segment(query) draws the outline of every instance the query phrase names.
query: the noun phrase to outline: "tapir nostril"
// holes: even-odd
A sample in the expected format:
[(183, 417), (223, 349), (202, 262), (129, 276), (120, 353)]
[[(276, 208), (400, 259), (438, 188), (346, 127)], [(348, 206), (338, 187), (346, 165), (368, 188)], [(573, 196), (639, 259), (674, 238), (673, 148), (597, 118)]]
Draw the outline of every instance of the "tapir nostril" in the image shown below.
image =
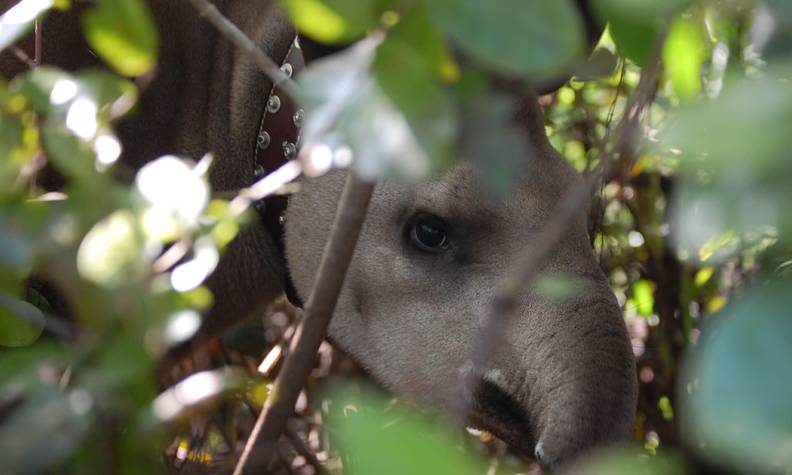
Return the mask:
[(544, 454), (543, 445), (541, 441), (536, 444), (534, 452), (535, 457), (537, 461), (541, 462), (544, 458)]
[(554, 472), (558, 471), (559, 467), (559, 461), (554, 459), (549, 455), (545, 449), (542, 441), (539, 441), (536, 445), (534, 451), (534, 455), (536, 460), (544, 470), (550, 472)]

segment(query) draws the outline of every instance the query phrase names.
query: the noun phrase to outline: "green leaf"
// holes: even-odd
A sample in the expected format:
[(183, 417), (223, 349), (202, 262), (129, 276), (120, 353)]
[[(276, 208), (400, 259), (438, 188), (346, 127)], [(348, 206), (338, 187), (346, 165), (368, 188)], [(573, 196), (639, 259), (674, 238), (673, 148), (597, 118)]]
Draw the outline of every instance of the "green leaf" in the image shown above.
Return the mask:
[(35, 20), (39, 18), (54, 6), (55, 0), (20, 0), (0, 17), (0, 51), (11, 45), (28, 33), (33, 27)]
[(75, 451), (90, 429), (93, 419), (89, 411), (93, 403), (92, 397), (84, 390), (72, 390), (65, 394), (54, 388), (43, 387), (32, 397), (27, 399), (20, 408), (13, 411), (0, 427), (0, 444), (7, 452), (0, 459), (0, 473), (11, 473), (23, 475), (42, 473), (49, 470), (59, 471), (54, 468), (61, 464)]
[(95, 69), (86, 69), (74, 74), (49, 66), (41, 66), (14, 79), (11, 85), (11, 90), (22, 94), (37, 111), (49, 115), (56, 113), (65, 114), (76, 98), (86, 98), (95, 103), (97, 111), (107, 107), (113, 109), (113, 118), (127, 111), (137, 98), (137, 91), (134, 84), (107, 71)]
[(683, 460), (680, 455), (670, 451), (660, 452), (656, 455), (650, 455), (636, 447), (612, 448), (593, 451), (575, 462), (561, 473), (568, 475), (674, 475), (685, 473)]
[(792, 219), (786, 211), (786, 204), (792, 194), (792, 163), (788, 158), (792, 140), (789, 133), (789, 125), (792, 121), (792, 96), (789, 92), (788, 80), (792, 75), (792, 63), (783, 67), (768, 69), (762, 79), (737, 81), (727, 77), (722, 94), (715, 100), (701, 102), (679, 111), (660, 136), (665, 146), (681, 150), (681, 170), (685, 178), (674, 198), (677, 243), (693, 255), (713, 238), (730, 232), (764, 232), (772, 227), (778, 230), (781, 241), (789, 242)]
[(449, 93), (438, 84), (444, 67), (450, 60), (450, 55), (440, 35), (434, 30), (423, 8), (416, 8), (404, 17), (393, 29), (377, 50), (372, 72), (381, 89), (404, 115), (429, 158), (434, 172), (444, 171), (450, 163), (452, 144), (456, 137), (454, 125), (450, 129), (444, 125), (454, 123), (454, 110)]
[(582, 20), (575, 4), (568, 0), (541, 1), (527, 2), (523, 0), (502, 0), (485, 2), (476, 0), (428, 0), (428, 6), (432, 19), (437, 26), (476, 59), (505, 73), (517, 75), (530, 75), (532, 80), (546, 79), (566, 71), (582, 56), (584, 49), (584, 40)]
[(378, 20), (378, 0), (281, 0), (281, 3), (293, 21), (299, 31), (320, 42), (332, 44), (349, 42), (359, 39), (365, 35), (367, 31), (375, 25)]
[(32, 345), (40, 336), (44, 327), (44, 317), (42, 312), (35, 306), (27, 302), (16, 299), (11, 295), (0, 290), (0, 346), (13, 347), (22, 347)]
[(656, 38), (665, 23), (671, 16), (689, 5), (692, 0), (668, 0), (664, 1), (646, 0), (594, 0), (593, 5), (594, 12), (602, 22), (607, 22), (610, 34), (616, 44), (618, 51), (624, 56), (640, 66), (644, 66), (648, 60)]
[(586, 284), (585, 280), (574, 275), (557, 273), (543, 273), (538, 276), (534, 286), (538, 294), (549, 299), (559, 301), (564, 301), (580, 294), (583, 288)]
[[(341, 166), (337, 157), (348, 157), (350, 148), (355, 159), (353, 164), (362, 178), (372, 180), (386, 176), (414, 180), (423, 178), (431, 171), (432, 163), (429, 157), (443, 156), (456, 137), (457, 127), (453, 104), (444, 93), (433, 99), (436, 108), (428, 111), (425, 116), (417, 115), (407, 119), (397, 106), (382, 90), (370, 73), (378, 40), (371, 38), (362, 41), (338, 54), (314, 63), (301, 74), (299, 80), (303, 94), (300, 99), (307, 113), (301, 139), (306, 145), (331, 154), (333, 164)], [(415, 123), (424, 124), (421, 128), (413, 127)]]
[(633, 285), (633, 297), (636, 307), (636, 308), (640, 315), (647, 317), (653, 314), (654, 310), (654, 297), (653, 284), (646, 280), (638, 280)]
[(136, 219), (131, 211), (122, 209), (114, 212), (98, 223), (87, 233), (80, 245), (77, 255), (77, 267), (80, 274), (83, 278), (103, 286), (114, 287), (131, 281), (144, 275), (148, 266), (144, 245)]
[(112, 67), (123, 76), (140, 76), (150, 71), (156, 64), (159, 44), (157, 28), (145, 2), (138, 0), (100, 0), (95, 8), (85, 13), (82, 18), (83, 31), (87, 41), (96, 52)]
[(447, 475), (482, 474), (486, 472), (486, 463), (455, 441), (450, 429), (433, 417), (408, 410), (403, 407), (390, 405), (387, 398), (371, 389), (366, 389), (359, 396), (354, 394), (349, 387), (338, 387), (332, 393), (333, 404), (328, 423), (331, 435), (349, 464), (345, 464), (345, 472), (353, 474), (368, 474), (391, 475), (418, 474)]
[(701, 89), (701, 70), (703, 62), (709, 57), (707, 46), (704, 25), (690, 19), (678, 19), (672, 24), (663, 47), (662, 55), (665, 76), (670, 80), (676, 94), (684, 100), (689, 100), (697, 96)]
[(703, 332), (698, 350), (687, 360), (680, 380), (681, 420), (684, 425), (681, 432), (693, 448), (714, 463), (744, 473), (784, 473), (792, 468), (792, 366), (792, 319), (789, 314), (792, 303), (792, 287), (787, 283), (749, 290), (744, 296), (727, 307)]
[(515, 103), (513, 98), (499, 94), (488, 94), (475, 99), (466, 110), (461, 149), (462, 156), (476, 167), (488, 192), (497, 199), (507, 198), (530, 166), (534, 151), (529, 141), (528, 134), (515, 123)]

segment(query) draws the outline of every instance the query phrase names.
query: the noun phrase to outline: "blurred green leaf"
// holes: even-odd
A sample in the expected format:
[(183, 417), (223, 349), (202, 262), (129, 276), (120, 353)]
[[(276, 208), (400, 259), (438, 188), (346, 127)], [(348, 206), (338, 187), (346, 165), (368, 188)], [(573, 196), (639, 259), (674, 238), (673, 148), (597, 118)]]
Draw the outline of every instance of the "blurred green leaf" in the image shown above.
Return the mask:
[(662, 396), (658, 402), (658, 408), (661, 412), (664, 419), (668, 421), (673, 420), (674, 416), (674, 411), (670, 399), (666, 396)]
[(708, 52), (704, 25), (692, 19), (678, 19), (672, 24), (663, 47), (662, 56), (665, 75), (670, 80), (677, 95), (684, 100), (689, 100), (695, 97), (701, 90), (701, 70), (703, 62), (709, 57)]
[(331, 153), (332, 162), (326, 165), (344, 166), (337, 160), (343, 156), (350, 157), (350, 149), (355, 158), (353, 164), (360, 176), (367, 180), (374, 180), (385, 176), (413, 180), (425, 177), (432, 169), (431, 156), (442, 156), (456, 137), (457, 127), (453, 104), (442, 95), (433, 99), (436, 108), (427, 112), (426, 117), (418, 114), (412, 118), (414, 123), (421, 123), (422, 129), (414, 128), (409, 119), (402, 114), (398, 107), (382, 90), (371, 75), (371, 69), (378, 40), (367, 39), (331, 57), (313, 63), (299, 78), (303, 93), (301, 100), (307, 112), (301, 138), (308, 148)]
[(749, 290), (744, 296), (730, 305), (705, 329), (698, 349), (686, 362), (680, 382), (679, 398), (682, 402), (682, 433), (693, 448), (716, 464), (748, 473), (766, 472), (777, 473), (792, 469), (792, 370), (792, 319), (789, 312), (792, 307), (792, 287), (785, 283)]
[(621, 448), (617, 449), (607, 449), (593, 452), (583, 457), (561, 472), (567, 475), (678, 475), (686, 473), (680, 456), (672, 452), (659, 453), (658, 455), (650, 455), (636, 448)]
[(584, 54), (584, 40), (582, 20), (575, 4), (568, 0), (560, 0), (537, 2), (526, 2), (522, 0), (501, 0), (493, 2), (483, 2), (475, 0), (429, 0), (427, 4), (433, 21), (441, 30), (452, 38), (477, 60), (509, 74), (520, 75), (530, 75), (532, 80), (546, 79), (565, 72)]
[(607, 22), (610, 34), (616, 44), (618, 51), (624, 56), (640, 66), (644, 66), (648, 60), (656, 38), (665, 23), (677, 12), (688, 6), (692, 0), (668, 0), (664, 1), (646, 0), (594, 0), (593, 7), (595, 12), (601, 21)]
[(538, 277), (534, 285), (537, 292), (544, 297), (558, 301), (562, 301), (573, 297), (580, 294), (583, 288), (586, 284), (585, 280), (575, 275), (554, 273), (541, 273)]
[(44, 327), (44, 315), (38, 308), (27, 302), (16, 299), (11, 295), (0, 290), (0, 346), (13, 347), (20, 347), (32, 345), (40, 336)]
[(0, 135), (0, 155), (3, 159), (0, 164), (0, 196), (11, 191), (19, 186), (18, 176), (21, 168), (33, 158), (38, 151), (39, 141), (35, 115), (27, 109), (27, 103), (24, 98), (9, 90), (5, 83), (0, 82)]
[(84, 34), (91, 47), (112, 67), (121, 74), (127, 76), (139, 76), (148, 72), (156, 65), (159, 41), (157, 29), (146, 3), (140, 0), (99, 0), (95, 8), (82, 15), (82, 22)]
[(0, 51), (11, 45), (21, 38), (31, 30), (36, 19), (41, 17), (45, 13), (54, 5), (55, 0), (20, 0), (0, 17)]
[(378, 47), (372, 71), (378, 85), (396, 107), (404, 113), (414, 133), (427, 153), (434, 171), (441, 171), (447, 168), (451, 158), (451, 147), (454, 137), (453, 132), (442, 125), (452, 120), (453, 110), (449, 93), (438, 85), (443, 63), (450, 62), (450, 54), (438, 33), (433, 28), (423, 8), (415, 8), (408, 13), (393, 29), (382, 44)]
[(330, 44), (350, 42), (361, 38), (376, 24), (379, 18), (378, 0), (281, 0), (280, 2), (289, 14), (298, 30), (310, 37), (321, 42)]
[(638, 313), (644, 317), (648, 317), (654, 313), (654, 284), (646, 280), (641, 279), (635, 282), (632, 289), (633, 293), (633, 297)]
[(115, 287), (137, 277), (142, 277), (147, 270), (148, 266), (141, 233), (134, 215), (129, 210), (117, 210), (94, 226), (83, 239), (77, 254), (77, 266), (81, 276), (86, 279), (102, 286)]
[(4, 455), (0, 459), (0, 473), (12, 473), (22, 475), (40, 473), (61, 463), (77, 449), (83, 438), (88, 432), (92, 422), (90, 411), (93, 401), (91, 395), (84, 390), (72, 390), (64, 394), (54, 388), (44, 386), (7, 417), (0, 426), (0, 447), (4, 448)]
[(331, 429), (331, 436), (338, 445), (344, 457), (349, 460), (348, 473), (357, 474), (401, 475), (408, 474), (447, 475), (480, 474), (486, 473), (486, 463), (455, 441), (451, 431), (433, 417), (410, 411), (403, 407), (390, 405), (388, 398), (369, 388), (358, 395), (349, 390), (349, 386), (335, 388), (332, 392), (333, 408), (329, 416), (328, 425)]
[(535, 151), (529, 141), (528, 135), (515, 121), (516, 112), (513, 98), (495, 93), (478, 97), (466, 110), (464, 126), (461, 136), (461, 152), (463, 157), (473, 163), (480, 175), (486, 190), (497, 199), (508, 198), (531, 165)]
[(779, 239), (786, 243), (792, 235), (792, 219), (786, 211), (786, 204), (792, 193), (792, 163), (788, 158), (792, 138), (789, 133), (789, 125), (792, 121), (792, 98), (788, 82), (792, 74), (792, 64), (768, 70), (764, 79), (728, 81), (721, 95), (715, 100), (702, 102), (679, 111), (661, 137), (666, 145), (681, 150), (681, 168), (684, 175), (683, 185), (674, 197), (678, 244), (694, 255), (710, 240), (731, 230), (741, 233), (773, 228), (779, 230)]

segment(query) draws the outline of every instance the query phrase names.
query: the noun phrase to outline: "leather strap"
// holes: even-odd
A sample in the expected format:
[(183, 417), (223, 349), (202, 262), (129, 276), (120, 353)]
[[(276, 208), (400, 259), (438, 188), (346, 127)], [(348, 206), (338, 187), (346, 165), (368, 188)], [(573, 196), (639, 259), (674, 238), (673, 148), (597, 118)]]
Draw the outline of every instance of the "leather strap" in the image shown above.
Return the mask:
[[(254, 152), (255, 161), (254, 180), (258, 180), (267, 174), (277, 169), (291, 159), (296, 158), (299, 144), (300, 129), (304, 120), (304, 111), (298, 107), (292, 99), (273, 86), (270, 91), (263, 109)], [(254, 206), (282, 255), (284, 251), (283, 215), (288, 203), (288, 198), (284, 195), (271, 195), (255, 203)], [(304, 61), (298, 37), (294, 40), (281, 63), (281, 70), (291, 78), (304, 68)], [(289, 300), (296, 305), (301, 305), (289, 277), (287, 277), (284, 287)]]

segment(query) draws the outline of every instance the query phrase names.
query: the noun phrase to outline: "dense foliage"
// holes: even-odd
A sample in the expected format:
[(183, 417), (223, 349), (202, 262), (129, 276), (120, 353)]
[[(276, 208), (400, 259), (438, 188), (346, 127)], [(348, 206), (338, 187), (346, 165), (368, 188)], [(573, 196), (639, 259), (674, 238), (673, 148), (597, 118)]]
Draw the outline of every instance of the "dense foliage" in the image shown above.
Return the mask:
[[(729, 472), (792, 472), (792, 336), (790, 268), (792, 216), (784, 207), (792, 195), (791, 136), (792, 110), (792, 6), (784, 0), (594, 0), (594, 17), (608, 26), (596, 50), (587, 57), (584, 22), (573, 1), (373, 0), (282, 0), (299, 29), (329, 44), (368, 39), (301, 77), (299, 98), (308, 110), (305, 143), (348, 144), (356, 154), (353, 165), (365, 178), (415, 179), (444, 170), (455, 160), (469, 160), (479, 167), (494, 195), (508, 195), (518, 168), (530, 165), (530, 146), (513, 127), (514, 97), (488, 87), (493, 80), (515, 82), (517, 90), (573, 73), (573, 79), (542, 100), (552, 143), (585, 175), (601, 169), (605, 176), (592, 213), (592, 240), (622, 307), (636, 353), (641, 388), (633, 451), (596, 453), (597, 462), (580, 470), (595, 473), (674, 473), (707, 465)], [(159, 38), (143, 0), (100, 0), (83, 15), (83, 34), (108, 69), (68, 72), (41, 65), (0, 84), (0, 451), (0, 473), (148, 473), (165, 471), (161, 454), (168, 446), (168, 463), (233, 467), (236, 446), (267, 394), (268, 377), (300, 313), (280, 302), (267, 317), (230, 335), (207, 356), (218, 369), (201, 372), (161, 389), (190, 370), (155, 379), (157, 363), (169, 348), (192, 336), (213, 297), (202, 283), (247, 218), (246, 209), (212, 194), (205, 178), (212, 157), (163, 157), (138, 170), (132, 183), (116, 180), (122, 148), (112, 126), (134, 107), (139, 93), (130, 78), (146, 74), (156, 64)], [(487, 473), (517, 473), (528, 469), (483, 433), (461, 438), (415, 408), (391, 405), (387, 398), (342, 378), (331, 391), (316, 391), (316, 383), (351, 370), (327, 345), (299, 411), (303, 416), (287, 433), (292, 447), (280, 455), (285, 464), (308, 473), (321, 463), (334, 472), (340, 461), (358, 473)], [(56, 0), (20, 0), (0, 19), (0, 48), (8, 50), (53, 8), (70, 8)], [(41, 188), (36, 176), (48, 164), (68, 179), (57, 193)], [(43, 280), (57, 288), (63, 303), (38, 291)], [(575, 283), (541, 280), (547, 291), (564, 291)], [(388, 134), (401, 137), (397, 148), (378, 146)], [(265, 354), (266, 369), (255, 371)]]

